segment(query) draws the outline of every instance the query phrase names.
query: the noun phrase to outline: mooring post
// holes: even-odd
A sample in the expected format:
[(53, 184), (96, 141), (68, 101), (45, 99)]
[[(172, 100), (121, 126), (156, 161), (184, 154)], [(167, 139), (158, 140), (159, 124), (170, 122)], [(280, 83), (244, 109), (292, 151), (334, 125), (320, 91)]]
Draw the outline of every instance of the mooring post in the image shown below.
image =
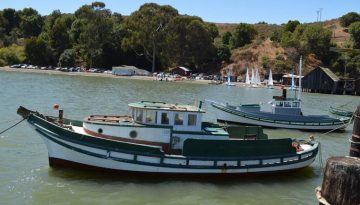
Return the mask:
[(342, 205), (356, 205), (360, 204), (360, 137), (360, 104), (354, 114), (354, 123), (353, 130), (352, 134), (350, 150), (350, 156), (332, 157), (328, 159), (326, 164), (322, 186), (316, 188), (316, 195), (320, 205), (327, 205), (331, 204)]
[(64, 113), (62, 109), (60, 109), (59, 112), (58, 120), (61, 125), (64, 123), (63, 115)]
[(360, 157), (360, 105), (359, 105), (356, 110), (354, 114), (353, 113), (354, 121), (353, 130), (352, 134), (350, 150), (350, 156), (355, 157)]

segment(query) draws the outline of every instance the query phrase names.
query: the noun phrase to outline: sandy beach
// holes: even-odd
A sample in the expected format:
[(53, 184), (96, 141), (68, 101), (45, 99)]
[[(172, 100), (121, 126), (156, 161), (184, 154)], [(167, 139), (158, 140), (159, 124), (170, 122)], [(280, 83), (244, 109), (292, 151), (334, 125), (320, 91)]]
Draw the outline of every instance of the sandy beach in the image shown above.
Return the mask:
[[(118, 76), (110, 74), (101, 73), (81, 72), (65, 72), (53, 70), (46, 70), (32, 69), (12, 68), (11, 68), (7, 66), (3, 67), (0, 67), (0, 71), (12, 72), (33, 73), (43, 74), (52, 75), (65, 75), (78, 76), (97, 77), (118, 78), (124, 79), (143, 80), (149, 80), (156, 81), (155, 77), (151, 76)], [(204, 84), (208, 84), (212, 81), (208, 80), (180, 80), (178, 81), (167, 81), (170, 82), (175, 82), (177, 83), (182, 82), (191, 83)]]

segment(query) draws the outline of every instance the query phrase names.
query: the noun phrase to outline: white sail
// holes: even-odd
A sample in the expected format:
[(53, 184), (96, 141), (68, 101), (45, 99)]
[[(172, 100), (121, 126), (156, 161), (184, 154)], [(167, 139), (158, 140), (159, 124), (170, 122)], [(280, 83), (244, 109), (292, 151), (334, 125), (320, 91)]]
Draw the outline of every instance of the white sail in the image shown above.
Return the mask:
[(246, 78), (245, 82), (246, 84), (250, 84), (249, 74), (248, 69), (247, 67), (246, 74)]
[(254, 70), (252, 68), (251, 79), (251, 84), (254, 84), (255, 83), (254, 80), (255, 82), (254, 77)]
[(228, 74), (227, 83), (230, 84), (230, 67), (228, 67)]
[(273, 86), (273, 83), (272, 72), (270, 68), (268, 82), (268, 86)]
[(255, 80), (255, 84), (260, 84), (260, 78), (258, 69), (256, 69)]
[(299, 80), (298, 95), (298, 100), (301, 100), (301, 90), (302, 92), (301, 88), (301, 84), (302, 72), (302, 56), (300, 56), (299, 69)]

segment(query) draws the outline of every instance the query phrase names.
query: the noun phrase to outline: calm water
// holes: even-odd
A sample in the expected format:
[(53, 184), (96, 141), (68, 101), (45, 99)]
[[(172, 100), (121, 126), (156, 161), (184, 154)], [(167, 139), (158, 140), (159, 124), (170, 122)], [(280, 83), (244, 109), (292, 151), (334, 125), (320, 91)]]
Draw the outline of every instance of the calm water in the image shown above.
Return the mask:
[[(146, 180), (116, 176), (111, 176), (67, 169), (51, 169), (48, 165), (46, 148), (39, 136), (25, 121), (15, 128), (0, 136), (0, 204), (145, 204), (149, 205), (170, 204), (278, 204), (317, 204), (313, 190), (322, 183), (321, 164), (319, 158), (309, 167), (295, 173), (264, 177), (248, 178), (241, 178), (225, 181), (215, 181), (211, 179), (199, 180), (180, 180), (162, 179)], [(196, 100), (211, 99), (235, 104), (242, 103), (266, 102), (275, 94), (279, 96), (282, 92), (278, 90), (256, 89), (208, 85), (133, 80), (91, 77), (14, 73), (0, 71), (0, 131), (21, 119), (16, 114), (16, 109), (21, 105), (49, 114), (55, 114), (51, 107), (57, 102), (65, 111), (65, 117), (80, 120), (88, 114), (129, 114), (128, 103), (143, 100), (164, 101), (191, 104)], [(352, 96), (338, 96), (303, 93), (303, 114), (327, 114), (330, 105), (337, 106), (347, 104), (346, 108), (354, 110), (360, 102), (360, 98)], [(347, 155), (350, 147), (348, 142), (352, 129), (352, 125), (343, 133), (334, 133), (320, 136), (322, 156), (324, 163), (329, 156)], [(264, 130), (271, 138), (287, 137), (306, 138), (312, 134), (318, 136), (322, 133), (316, 133), (282, 130), (269, 130)], [(207, 112), (205, 119), (211, 121), (215, 121), (214, 110), (208, 105), (204, 105)]]

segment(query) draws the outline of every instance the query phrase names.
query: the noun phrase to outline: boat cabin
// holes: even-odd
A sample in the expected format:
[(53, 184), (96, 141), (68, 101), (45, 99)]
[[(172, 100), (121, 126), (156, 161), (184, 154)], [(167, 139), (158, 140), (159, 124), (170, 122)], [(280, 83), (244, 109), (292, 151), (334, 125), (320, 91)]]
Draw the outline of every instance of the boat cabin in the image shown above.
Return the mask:
[(301, 110), (301, 102), (299, 99), (295, 98), (287, 98), (286, 94), (286, 90), (284, 88), (283, 93), (283, 95), (281, 96), (274, 96), (273, 99), (274, 99), (272, 108), (274, 108), (272, 110), (274, 114), (289, 115), (302, 115)]
[(173, 127), (173, 130), (182, 131), (202, 131), (202, 113), (205, 113), (201, 108), (201, 101), (199, 106), (171, 104), (163, 102), (140, 101), (142, 102), (132, 103), (128, 105), (131, 109), (133, 120), (137, 123), (152, 126), (169, 126)]

